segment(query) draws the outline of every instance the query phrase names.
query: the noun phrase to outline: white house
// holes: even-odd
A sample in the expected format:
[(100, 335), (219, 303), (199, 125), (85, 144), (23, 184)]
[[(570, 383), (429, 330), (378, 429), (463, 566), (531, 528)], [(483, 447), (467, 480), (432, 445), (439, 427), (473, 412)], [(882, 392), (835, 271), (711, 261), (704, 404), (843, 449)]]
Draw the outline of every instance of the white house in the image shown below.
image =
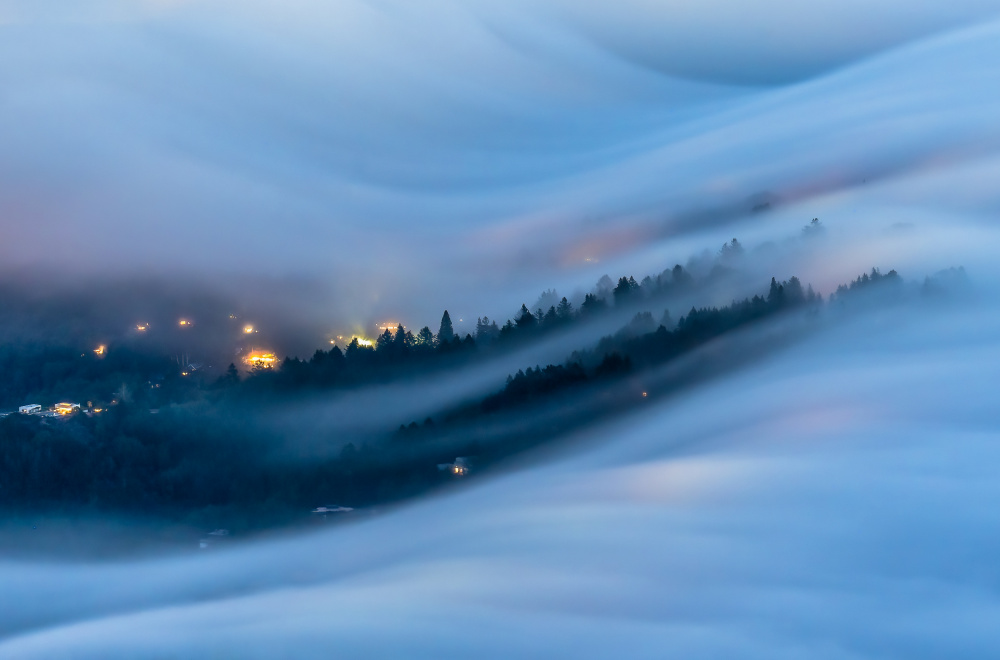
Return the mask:
[(42, 406), (39, 404), (26, 404), (28, 405), (23, 405), (18, 408), (18, 412), (24, 414), (33, 414), (42, 412)]

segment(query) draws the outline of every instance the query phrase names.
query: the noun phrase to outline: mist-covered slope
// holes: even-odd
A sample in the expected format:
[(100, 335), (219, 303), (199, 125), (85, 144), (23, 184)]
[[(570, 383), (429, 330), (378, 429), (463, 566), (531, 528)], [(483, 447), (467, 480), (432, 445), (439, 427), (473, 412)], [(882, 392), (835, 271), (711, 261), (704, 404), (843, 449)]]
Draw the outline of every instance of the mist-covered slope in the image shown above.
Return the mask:
[[(634, 224), (613, 213), (606, 222), (534, 224), (537, 215), (503, 227), (502, 238), (541, 227), (557, 238), (580, 225), (598, 235), (627, 234), (608, 268), (632, 262), (637, 270), (716, 234), (750, 236), (754, 263), (828, 287), (877, 264), (895, 267), (911, 279), (962, 264), (973, 282), (969, 296), (947, 303), (871, 311), (734, 372), (582, 433), (555, 453), (529, 456), (505, 472), (353, 525), (204, 552), (104, 562), (0, 559), (0, 656), (16, 658), (257, 657), (489, 657), (990, 658), (998, 654), (1000, 515), (1000, 415), (995, 398), (1000, 354), (1000, 271), (996, 266), (998, 146), (997, 23), (911, 45), (811, 82), (745, 99), (665, 148), (661, 135), (623, 161), (566, 177), (558, 187), (530, 197), (540, 213), (607, 199), (612, 211), (638, 210)], [(795, 254), (772, 244), (814, 215), (823, 217), (828, 235)], [(737, 213), (727, 204), (766, 187), (781, 199), (768, 213)], [(647, 215), (652, 199), (692, 213), (667, 220)], [(500, 248), (490, 226), (465, 243)], [(716, 203), (699, 204), (710, 191), (721, 191)]]

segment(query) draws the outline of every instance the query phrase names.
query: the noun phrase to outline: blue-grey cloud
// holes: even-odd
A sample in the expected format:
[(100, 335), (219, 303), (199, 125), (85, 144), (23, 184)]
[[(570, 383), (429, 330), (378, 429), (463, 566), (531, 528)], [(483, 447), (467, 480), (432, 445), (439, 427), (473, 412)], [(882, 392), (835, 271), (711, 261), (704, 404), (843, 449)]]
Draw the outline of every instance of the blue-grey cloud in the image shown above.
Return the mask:
[[(348, 3), (253, 5), (236, 17), (224, 3), (107, 3), (89, 16), (50, 2), (35, 10), (1, 8), (0, 207), (6, 260), (59, 273), (186, 273), (223, 281), (298, 273), (324, 281), (339, 313), (362, 315), (397, 308), (428, 323), (446, 302), (500, 314), (546, 287), (588, 287), (603, 271), (652, 272), (737, 234), (754, 250), (754, 269), (777, 265), (824, 290), (874, 264), (889, 264), (911, 278), (962, 263), (979, 289), (966, 307), (877, 314), (822, 334), (722, 380), (702, 385), (613, 427), (591, 428), (580, 440), (584, 449), (353, 525), (209, 552), (96, 563), (6, 558), (0, 564), (0, 654), (18, 658), (211, 656), (490, 657), (994, 657), (998, 611), (995, 365), (1000, 361), (1000, 273), (996, 265), (1000, 25), (992, 22), (938, 34), (990, 14), (986, 3), (919, 9), (895, 22), (900, 3), (806, 10), (765, 4), (746, 29), (771, 26), (781, 37), (760, 51), (758, 31), (741, 43), (732, 18), (696, 14), (674, 25), (718, 27), (733, 50), (674, 40), (660, 50), (655, 35), (678, 8), (635, 2), (611, 9), (542, 5)], [(824, 241), (788, 245), (787, 236), (817, 214), (828, 227)], [(832, 30), (815, 47), (788, 34), (801, 24), (805, 36)], [(766, 193), (772, 210), (751, 214), (755, 194)], [(866, 18), (872, 26), (855, 38), (845, 33)], [(805, 64), (778, 66), (801, 53)], [(483, 374), (459, 376), (479, 387)]]

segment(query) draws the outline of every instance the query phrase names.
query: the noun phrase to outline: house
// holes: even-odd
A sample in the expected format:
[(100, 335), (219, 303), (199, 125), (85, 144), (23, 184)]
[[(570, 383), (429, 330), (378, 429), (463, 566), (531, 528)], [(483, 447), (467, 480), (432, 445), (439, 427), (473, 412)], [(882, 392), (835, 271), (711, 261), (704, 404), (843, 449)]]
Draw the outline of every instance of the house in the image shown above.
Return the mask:
[(469, 459), (466, 457), (456, 457), (453, 463), (438, 464), (437, 468), (442, 471), (446, 471), (456, 476), (466, 476), (469, 472), (470, 468)]
[(52, 411), (60, 415), (68, 415), (75, 412), (79, 412), (82, 406), (78, 403), (56, 403)]
[(18, 412), (24, 414), (36, 414), (42, 412), (42, 406), (39, 404), (27, 404), (19, 407)]

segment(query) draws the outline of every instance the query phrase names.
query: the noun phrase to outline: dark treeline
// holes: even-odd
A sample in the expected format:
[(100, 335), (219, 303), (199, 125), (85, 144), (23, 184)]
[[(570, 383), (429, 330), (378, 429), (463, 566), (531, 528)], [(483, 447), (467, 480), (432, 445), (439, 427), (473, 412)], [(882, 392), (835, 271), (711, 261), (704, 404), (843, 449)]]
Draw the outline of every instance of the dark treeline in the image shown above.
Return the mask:
[[(485, 466), (558, 438), (609, 415), (624, 412), (648, 401), (686, 388), (764, 356), (796, 341), (815, 327), (815, 322), (767, 325), (770, 330), (757, 339), (736, 340), (723, 342), (691, 364), (677, 359), (712, 341), (767, 319), (796, 312), (805, 319), (818, 316), (824, 300), (794, 277), (780, 283), (773, 277), (766, 294), (740, 300), (723, 307), (692, 308), (669, 331), (665, 322), (657, 326), (649, 312), (641, 312), (617, 333), (602, 338), (593, 349), (573, 352), (563, 364), (523, 369), (509, 376), (503, 388), (478, 402), (438, 412), (422, 424), (414, 422), (399, 427), (394, 437), (406, 447), (423, 443), (447, 444), (457, 454), (475, 455), (477, 465)], [(876, 268), (830, 296), (839, 311), (863, 310), (873, 301), (885, 305), (903, 301), (901, 279), (894, 270), (884, 275)], [(679, 362), (666, 376), (655, 376), (652, 367)], [(922, 291), (939, 291), (937, 275)], [(646, 383), (656, 383), (656, 392), (647, 392)]]
[[(331, 428), (329, 441), (338, 451), (306, 461), (282, 460), (278, 432), (265, 430), (256, 422), (261, 411), (225, 394), (257, 378), (275, 378), (286, 369), (254, 374), (241, 382), (234, 372), (215, 382), (177, 381), (201, 395), (174, 390), (184, 405), (166, 405), (155, 413), (149, 405), (156, 383), (98, 415), (76, 414), (55, 420), (16, 414), (0, 419), (0, 508), (10, 511), (118, 512), (236, 528), (264, 527), (303, 517), (314, 506), (334, 504), (362, 507), (413, 497), (452, 478), (436, 466), (462, 455), (481, 455), (482, 465), (558, 437), (577, 424), (616, 412), (620, 403), (596, 405), (553, 426), (524, 427), (523, 407), (541, 407), (555, 395), (571, 402), (577, 387), (620, 391), (616, 383), (766, 317), (819, 305), (822, 301), (794, 277), (782, 283), (773, 278), (767, 292), (720, 308), (693, 308), (673, 325), (666, 315), (659, 325), (647, 311), (588, 351), (573, 352), (564, 364), (519, 371), (497, 392), (473, 406), (447, 414), (428, 410), (428, 418), (382, 440), (345, 445)], [(466, 340), (448, 336), (450, 321), (446, 314), (434, 345), (414, 343), (407, 359), (392, 350), (406, 351), (406, 331), (389, 334), (360, 360), (420, 360), (464, 349)], [(106, 390), (133, 367), (144, 375), (166, 368), (168, 363), (114, 358), (111, 351), (102, 358), (92, 358), (96, 388)], [(835, 295), (839, 302), (899, 279), (894, 270), (885, 276), (873, 270)], [(346, 351), (340, 369), (352, 368)]]
[[(810, 286), (804, 289), (799, 279), (794, 276), (781, 283), (772, 277), (767, 293), (736, 301), (726, 307), (694, 308), (680, 318), (672, 331), (662, 322), (657, 328), (650, 312), (639, 312), (630, 323), (616, 334), (602, 338), (593, 350), (574, 351), (564, 365), (529, 368), (510, 375), (503, 390), (486, 398), (481, 405), (483, 411), (490, 412), (596, 379), (607, 379), (664, 363), (713, 339), (771, 316), (803, 307), (815, 309), (823, 300)], [(897, 299), (902, 280), (894, 269), (883, 275), (876, 267), (868, 274), (863, 274), (848, 284), (839, 286), (831, 300), (844, 305), (863, 302), (863, 294), (877, 294), (875, 301), (886, 302), (888, 296)], [(924, 290), (932, 286), (925, 283)]]
[(408, 451), (397, 449), (389, 457), (372, 445), (347, 445), (334, 455), (306, 462), (276, 461), (272, 450), (281, 440), (235, 412), (212, 410), (201, 407), (176, 407), (156, 413), (124, 403), (92, 417), (81, 414), (55, 420), (16, 414), (0, 420), (0, 509), (17, 514), (54, 513), (113, 513), (178, 521), (196, 525), (248, 529), (271, 526), (302, 518), (312, 507), (333, 502), (367, 506), (400, 500), (423, 492), (443, 480), (434, 463), (419, 447)]
[(821, 302), (810, 286), (805, 290), (798, 278), (794, 277), (780, 283), (773, 277), (766, 295), (756, 295), (723, 307), (693, 308), (678, 320), (675, 327), (669, 330), (664, 322), (657, 326), (650, 312), (639, 312), (628, 325), (615, 334), (602, 338), (594, 349), (573, 352), (563, 365), (550, 365), (522, 370), (509, 376), (503, 389), (481, 402), (480, 409), (484, 412), (492, 412), (531, 401), (536, 402), (548, 394), (596, 380), (607, 380), (665, 362), (726, 333), (776, 314)]
[[(456, 334), (448, 310), (443, 313), (437, 334), (427, 325), (415, 334), (400, 325), (392, 332), (387, 329), (369, 346), (362, 345), (356, 338), (343, 350), (336, 346), (328, 350), (319, 349), (307, 360), (291, 357), (285, 359), (278, 369), (255, 369), (242, 382), (231, 372), (223, 383), (234, 386), (236, 394), (291, 393), (307, 388), (349, 386), (375, 380), (387, 380), (398, 376), (422, 374), (432, 369), (447, 367), (522, 345), (527, 342), (596, 318), (613, 309), (625, 309), (661, 300), (672, 295), (694, 292), (700, 283), (679, 264), (654, 277), (646, 275), (640, 283), (630, 276), (621, 276), (616, 284), (606, 275), (599, 280), (593, 292), (586, 294), (578, 309), (565, 297), (560, 298), (551, 290), (544, 292), (539, 301), (552, 300), (547, 309), (539, 307), (532, 311), (524, 303), (513, 317), (500, 324), (488, 317), (477, 318), (476, 334), (468, 333), (463, 337)], [(742, 249), (737, 240), (723, 246), (723, 254)]]
[(12, 408), (27, 403), (50, 404), (63, 401), (85, 404), (90, 401), (95, 407), (105, 407), (113, 401), (123, 400), (153, 408), (196, 398), (202, 385), (201, 377), (190, 372), (185, 376), (187, 367), (183, 359), (123, 344), (103, 347), (100, 354), (89, 348), (33, 343), (9, 342), (0, 345), (0, 407)]
[[(368, 382), (383, 382), (402, 377), (418, 377), (521, 346), (525, 343), (597, 318), (612, 310), (626, 310), (660, 303), (673, 296), (689, 295), (712, 284), (743, 249), (735, 238), (720, 249), (714, 266), (700, 279), (679, 264), (638, 281), (632, 276), (619, 276), (617, 283), (605, 274), (577, 306), (550, 290), (543, 293), (534, 312), (524, 303), (512, 318), (500, 323), (487, 317), (478, 317), (475, 333), (456, 334), (449, 312), (445, 311), (435, 333), (427, 325), (414, 334), (400, 325), (394, 332), (384, 331), (369, 347), (354, 339), (347, 346), (316, 350), (310, 358), (287, 357), (275, 368), (257, 367), (240, 372), (235, 363), (228, 370), (201, 368), (182, 355), (163, 356), (164, 346), (139, 341), (135, 336), (108, 342), (103, 355), (95, 355), (91, 332), (82, 327), (61, 335), (59, 340), (33, 343), (11, 338), (0, 348), (0, 365), (8, 376), (0, 385), (0, 410), (28, 403), (53, 404), (59, 401), (92, 402), (96, 408), (124, 398), (152, 407), (221, 396), (233, 398), (292, 395), (303, 390), (349, 387)], [(17, 325), (11, 313), (27, 314), (23, 302), (8, 309), (4, 324)], [(186, 333), (163, 320), (162, 324), (178, 338)], [(232, 319), (224, 319), (222, 335), (231, 332)], [(669, 314), (665, 311), (659, 322), (671, 325)], [(55, 308), (49, 310), (53, 324), (58, 322)]]

